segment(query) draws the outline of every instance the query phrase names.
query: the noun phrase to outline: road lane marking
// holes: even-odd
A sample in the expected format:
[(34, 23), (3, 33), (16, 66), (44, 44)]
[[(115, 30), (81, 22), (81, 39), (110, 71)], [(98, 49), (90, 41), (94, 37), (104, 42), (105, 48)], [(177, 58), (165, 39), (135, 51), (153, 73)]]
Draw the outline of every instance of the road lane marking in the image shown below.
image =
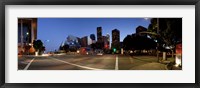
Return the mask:
[(51, 57), (49, 58), (51, 58), (58, 61), (71, 65), (82, 68), (92, 70), (103, 70), (105, 69), (101, 69), (89, 67), (76, 64), (71, 63), (66, 61), (61, 60)]
[(129, 59), (131, 62), (132, 64), (133, 62), (133, 60), (130, 56)]
[(34, 60), (36, 58), (33, 58), (24, 69), (24, 70), (28, 70), (29, 67)]
[(118, 67), (118, 54), (116, 57), (115, 69), (116, 70), (120, 69)]

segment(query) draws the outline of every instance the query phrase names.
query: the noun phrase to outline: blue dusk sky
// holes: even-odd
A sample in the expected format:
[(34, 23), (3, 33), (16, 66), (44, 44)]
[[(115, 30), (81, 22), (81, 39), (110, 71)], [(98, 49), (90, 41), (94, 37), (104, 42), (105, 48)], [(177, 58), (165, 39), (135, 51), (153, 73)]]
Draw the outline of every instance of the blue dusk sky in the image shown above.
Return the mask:
[(102, 35), (106, 35), (107, 33), (110, 35), (110, 39), (111, 41), (112, 37), (111, 31), (114, 29), (118, 29), (120, 32), (120, 41), (124, 41), (122, 40), (128, 35), (135, 33), (135, 29), (139, 26), (144, 26), (142, 27), (148, 28), (148, 27), (150, 23), (150, 19), (138, 18), (38, 18), (38, 24), (37, 39), (38, 39), (42, 40), (46, 48), (46, 51), (53, 51), (58, 50), (59, 47), (63, 41), (65, 41), (68, 35), (71, 35), (79, 37), (90, 36), (90, 34), (95, 34), (96, 39), (97, 37), (96, 35), (97, 31), (97, 27), (102, 27)]

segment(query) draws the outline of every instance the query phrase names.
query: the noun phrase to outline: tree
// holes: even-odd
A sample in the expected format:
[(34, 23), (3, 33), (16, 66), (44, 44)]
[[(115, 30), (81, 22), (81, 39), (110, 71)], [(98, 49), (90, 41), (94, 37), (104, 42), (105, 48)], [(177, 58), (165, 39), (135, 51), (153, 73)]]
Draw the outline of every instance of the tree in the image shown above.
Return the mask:
[(33, 45), (34, 49), (38, 52), (39, 52), (40, 55), (43, 49), (44, 50), (45, 50), (45, 46), (44, 48), (43, 44), (41, 40), (34, 40)]
[[(175, 55), (173, 55), (175, 48), (175, 46), (177, 43), (182, 41), (182, 19), (180, 18), (160, 18), (158, 19), (155, 18), (151, 19), (151, 24), (149, 24), (148, 31), (148, 32), (157, 33), (157, 35), (150, 35), (153, 39), (157, 40), (158, 44), (160, 45), (159, 49), (161, 50), (161, 48), (165, 48), (166, 46), (170, 47), (170, 48), (172, 52), (172, 57)], [(157, 20), (159, 20), (159, 23), (158, 22), (157, 24)], [(159, 27), (159, 30), (157, 30), (158, 28)], [(159, 26), (157, 25), (159, 24)]]
[(65, 52), (69, 52), (70, 51), (69, 46), (68, 44), (64, 44), (62, 47), (62, 44), (59, 48), (59, 50), (64, 50)]
[(160, 26), (160, 35), (163, 37), (161, 37), (164, 42), (164, 46), (166, 47), (166, 46), (170, 47), (170, 49), (172, 53), (172, 58), (174, 55), (174, 53), (176, 44), (182, 41), (182, 19), (180, 18), (172, 18), (164, 19), (164, 18), (160, 20), (161, 22), (159, 23), (163, 26)]
[(133, 49), (132, 45), (133, 45), (131, 41), (132, 41), (132, 36), (131, 35), (127, 35), (124, 39), (123, 42), (123, 46), (124, 50), (132, 50)]
[(64, 50), (66, 51), (64, 52), (69, 52), (69, 46), (70, 45), (66, 44), (61, 48)]
[(41, 51), (45, 51), (46, 49), (44, 45), (41, 49)]
[(92, 43), (91, 46), (91, 47), (93, 50), (93, 52), (96, 48), (96, 43)]
[(123, 43), (123, 48), (126, 50), (137, 50), (141, 51), (142, 50), (146, 50), (155, 49), (156, 45), (155, 41), (152, 39), (145, 37), (147, 36), (142, 36), (135, 34), (131, 34), (133, 35), (128, 35), (124, 38)]

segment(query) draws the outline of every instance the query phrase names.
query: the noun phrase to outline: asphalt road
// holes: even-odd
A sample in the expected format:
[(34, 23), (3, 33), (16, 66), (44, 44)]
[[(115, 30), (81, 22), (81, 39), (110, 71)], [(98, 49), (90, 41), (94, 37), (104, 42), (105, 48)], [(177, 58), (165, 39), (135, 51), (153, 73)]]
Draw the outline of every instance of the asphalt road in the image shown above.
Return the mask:
[[(33, 56), (25, 56), (19, 57), (18, 62), (18, 70), (146, 70), (165, 70), (164, 65), (161, 65), (155, 62), (158, 60), (154, 57), (148, 56), (149, 57), (141, 56), (137, 56), (132, 57), (127, 55), (115, 55), (109, 54), (107, 55), (63, 55), (45, 56), (41, 56), (37, 57)], [(154, 68), (148, 67), (153, 65), (156, 64), (155, 68)], [(146, 67), (144, 66), (147, 65)]]

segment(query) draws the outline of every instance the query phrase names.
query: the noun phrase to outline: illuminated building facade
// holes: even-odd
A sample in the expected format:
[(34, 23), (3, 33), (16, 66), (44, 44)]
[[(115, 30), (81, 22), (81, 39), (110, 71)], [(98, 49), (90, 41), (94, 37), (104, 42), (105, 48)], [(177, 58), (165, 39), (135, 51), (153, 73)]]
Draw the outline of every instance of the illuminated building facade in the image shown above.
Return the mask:
[(18, 54), (29, 54), (29, 52), (34, 52), (33, 47), (32, 48), (33, 44), (33, 42), (36, 38), (37, 40), (37, 18), (19, 18), (18, 21)]

